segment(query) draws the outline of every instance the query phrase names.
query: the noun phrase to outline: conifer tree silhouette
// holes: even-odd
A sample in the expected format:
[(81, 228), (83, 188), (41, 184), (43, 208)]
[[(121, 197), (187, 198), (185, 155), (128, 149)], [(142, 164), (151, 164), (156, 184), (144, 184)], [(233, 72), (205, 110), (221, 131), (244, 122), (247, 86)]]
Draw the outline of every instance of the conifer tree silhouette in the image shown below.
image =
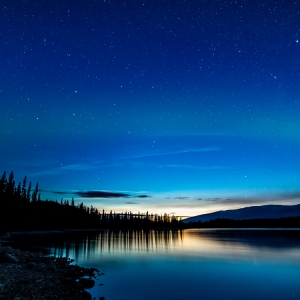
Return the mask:
[(8, 178), (8, 182), (7, 182), (5, 194), (7, 199), (10, 201), (12, 200), (14, 194), (15, 186), (14, 175), (13, 171), (12, 171), (9, 176)]
[(6, 188), (7, 183), (6, 172), (5, 170), (0, 180), (0, 194), (1, 198), (4, 196)]
[(32, 202), (36, 202), (37, 201), (38, 193), (38, 184), (37, 182), (34, 192), (32, 194)]
[(28, 204), (31, 200), (31, 183), (30, 181), (27, 191), (26, 197), (26, 201)]
[(25, 203), (27, 198), (26, 183), (27, 185), (27, 177), (25, 176), (22, 183), (21, 196), (22, 202)]

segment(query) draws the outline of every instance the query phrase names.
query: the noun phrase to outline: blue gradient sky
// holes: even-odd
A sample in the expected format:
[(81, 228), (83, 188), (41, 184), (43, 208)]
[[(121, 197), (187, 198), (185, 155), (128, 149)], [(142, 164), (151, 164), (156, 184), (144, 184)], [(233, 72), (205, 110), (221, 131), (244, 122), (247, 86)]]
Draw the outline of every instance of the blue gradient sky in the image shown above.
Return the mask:
[[(74, 197), (76, 201), (108, 210), (162, 212), (191, 215), (223, 209), (268, 203), (299, 204), (300, 168), (300, 120), (299, 116), (300, 92), (300, 3), (293, 1), (96, 1), (42, 1), (38, 2), (13, 0), (3, 2), (0, 13), (0, 55), (1, 59), (0, 88), (0, 166), (9, 173), (13, 169), (18, 183), (25, 175), (34, 183), (39, 182), (42, 199), (69, 199)], [(104, 191), (125, 193), (127, 197), (105, 198), (83, 197), (76, 193), (84, 191)]]

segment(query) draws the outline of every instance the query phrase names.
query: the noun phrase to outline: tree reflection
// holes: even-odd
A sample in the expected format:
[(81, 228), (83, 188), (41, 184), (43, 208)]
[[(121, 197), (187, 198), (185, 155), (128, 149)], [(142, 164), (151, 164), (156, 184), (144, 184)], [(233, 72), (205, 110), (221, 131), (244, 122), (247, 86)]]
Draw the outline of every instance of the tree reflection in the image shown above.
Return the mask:
[(94, 257), (104, 252), (133, 252), (131, 251), (140, 252), (170, 251), (175, 247), (182, 242), (182, 234), (181, 230), (130, 230), (126, 231), (120, 230), (104, 230), (106, 231), (74, 234), (62, 235), (58, 238), (53, 237), (48, 239), (48, 245), (51, 249), (52, 254), (57, 257), (65, 256), (68, 257), (74, 257), (77, 261), (79, 257), (84, 258)]

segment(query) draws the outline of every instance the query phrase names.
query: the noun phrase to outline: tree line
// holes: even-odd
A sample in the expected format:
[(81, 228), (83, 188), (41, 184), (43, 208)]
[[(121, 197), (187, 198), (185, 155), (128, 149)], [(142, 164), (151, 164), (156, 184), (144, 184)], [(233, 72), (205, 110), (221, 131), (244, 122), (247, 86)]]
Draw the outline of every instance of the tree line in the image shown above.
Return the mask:
[(181, 229), (188, 228), (300, 228), (300, 217), (290, 217), (271, 219), (252, 219), (248, 220), (218, 219), (202, 222), (201, 221), (184, 224), (175, 216), (170, 216), (166, 213), (162, 215), (157, 214), (124, 212), (125, 213), (116, 213), (112, 211), (100, 211), (92, 205), (86, 207), (83, 202), (76, 204), (74, 199), (57, 201), (49, 200), (42, 200), (39, 191), (39, 186), (37, 182), (34, 189), (31, 182), (27, 185), (27, 177), (25, 176), (22, 182), (16, 184), (14, 178), (14, 173), (12, 172), (7, 176), (5, 171), (0, 180), (0, 231), (17, 230), (40, 230), (63, 229), (86, 229), (90, 228), (99, 229), (148, 229), (177, 228)]
[(292, 217), (271, 218), (269, 219), (233, 219), (219, 218), (203, 222), (201, 221), (194, 222), (190, 222), (186, 224), (186, 228), (300, 228), (300, 216), (294, 216)]
[(57, 201), (49, 200), (42, 200), (40, 196), (38, 182), (33, 190), (31, 181), (27, 187), (27, 177), (25, 176), (22, 182), (16, 185), (13, 171), (7, 176), (5, 171), (0, 180), (0, 229), (4, 231), (11, 230), (45, 230), (58, 229), (115, 228), (121, 229), (158, 228), (178, 228), (184, 225), (174, 216), (169, 216), (167, 213), (162, 215), (145, 213), (134, 213), (130, 212), (120, 213), (100, 211), (96, 208), (92, 206), (85, 206), (83, 202), (76, 205), (74, 199)]

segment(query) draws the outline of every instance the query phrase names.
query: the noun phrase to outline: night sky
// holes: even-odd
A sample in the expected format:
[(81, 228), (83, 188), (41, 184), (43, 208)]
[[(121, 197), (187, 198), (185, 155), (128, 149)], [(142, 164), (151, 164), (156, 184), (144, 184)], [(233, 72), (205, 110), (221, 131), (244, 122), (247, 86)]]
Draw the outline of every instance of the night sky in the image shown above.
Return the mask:
[(14, 172), (17, 184), (26, 175), (33, 184), (39, 183), (42, 199), (70, 199), (102, 209), (120, 211), (170, 213), (181, 215), (192, 215), (219, 210), (270, 203), (277, 204), (295, 204), (300, 202), (300, 2), (268, 0), (231, 1), (203, 0), (195, 1), (145, 0), (84, 0), (1, 0), (0, 15), (0, 171)]

